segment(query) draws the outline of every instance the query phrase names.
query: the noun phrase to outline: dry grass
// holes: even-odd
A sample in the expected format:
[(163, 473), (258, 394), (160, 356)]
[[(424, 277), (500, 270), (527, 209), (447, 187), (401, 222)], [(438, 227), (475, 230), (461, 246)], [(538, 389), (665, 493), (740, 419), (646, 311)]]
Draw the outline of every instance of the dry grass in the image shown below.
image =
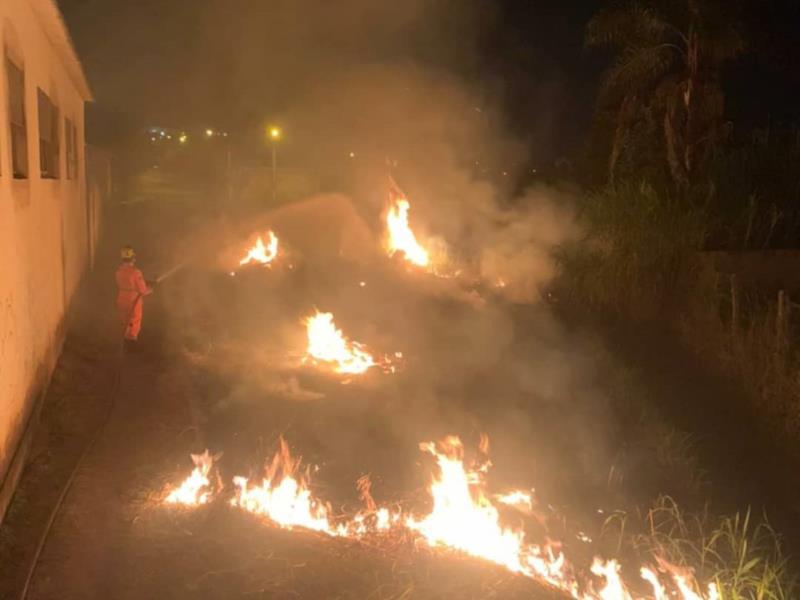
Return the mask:
[(647, 512), (616, 513), (607, 519), (603, 529), (603, 538), (623, 552), (638, 556), (645, 560), (649, 557), (659, 557), (674, 565), (691, 569), (699, 581), (716, 583), (721, 594), (721, 600), (787, 600), (795, 598), (799, 590), (796, 578), (791, 572), (779, 538), (765, 517), (756, 520), (749, 510), (730, 516), (719, 517), (711, 514), (707, 509), (694, 513), (686, 513), (670, 496), (661, 496)]

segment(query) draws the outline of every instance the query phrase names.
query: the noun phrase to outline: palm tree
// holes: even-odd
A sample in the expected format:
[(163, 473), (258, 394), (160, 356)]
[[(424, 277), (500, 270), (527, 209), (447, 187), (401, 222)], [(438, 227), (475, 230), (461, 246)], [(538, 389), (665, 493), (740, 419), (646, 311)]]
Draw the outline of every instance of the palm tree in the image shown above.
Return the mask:
[(586, 42), (588, 46), (609, 48), (616, 51), (616, 60), (607, 72), (601, 87), (599, 102), (617, 109), (616, 128), (609, 164), (609, 177), (613, 181), (615, 167), (637, 113), (657, 114), (663, 121), (663, 141), (670, 173), (677, 187), (685, 189), (694, 181), (720, 128), (724, 107), (724, 97), (720, 82), (720, 71), (723, 64), (741, 54), (744, 49), (743, 40), (731, 16), (735, 2), (722, 0), (629, 0), (603, 9), (592, 18), (586, 28)]

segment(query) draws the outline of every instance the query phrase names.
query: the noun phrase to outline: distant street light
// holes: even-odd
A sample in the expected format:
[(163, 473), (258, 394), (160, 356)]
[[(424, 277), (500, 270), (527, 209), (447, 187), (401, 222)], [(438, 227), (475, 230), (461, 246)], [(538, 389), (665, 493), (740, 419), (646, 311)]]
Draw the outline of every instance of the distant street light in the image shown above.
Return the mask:
[(180, 144), (184, 144), (187, 142), (188, 138), (187, 134), (185, 133), (181, 133), (178, 139), (178, 140)]
[(277, 191), (277, 142), (280, 140), (282, 133), (279, 127), (273, 126), (268, 127), (268, 134), (272, 144), (272, 201), (274, 205), (276, 203)]
[(214, 133), (213, 129), (206, 129), (205, 131), (205, 135), (208, 137), (212, 137), (214, 134)]

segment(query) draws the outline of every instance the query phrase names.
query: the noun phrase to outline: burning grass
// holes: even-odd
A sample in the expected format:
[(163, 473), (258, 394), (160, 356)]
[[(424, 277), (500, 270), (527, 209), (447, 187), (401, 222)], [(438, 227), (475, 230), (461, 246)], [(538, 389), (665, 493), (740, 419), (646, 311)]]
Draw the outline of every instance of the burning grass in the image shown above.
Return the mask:
[(455, 269), (448, 258), (446, 245), (441, 238), (428, 239), (424, 244), (419, 241), (409, 221), (409, 215), (411, 208), (410, 202), (394, 181), (390, 180), (390, 187), (389, 202), (385, 212), (385, 247), (387, 254), (391, 257), (400, 256), (406, 264), (441, 278), (451, 279), (458, 277), (461, 273), (461, 269)]
[[(330, 505), (311, 493), (311, 470), (292, 456), (283, 438), (260, 483), (236, 476), (232, 506), (267, 519), (283, 529), (303, 529), (378, 546), (398, 546), (391, 540), (415, 538), (433, 550), (455, 551), (499, 565), (509, 571), (544, 584), (578, 600), (616, 600), (653, 599), (708, 600), (758, 598), (781, 600), (792, 598), (793, 583), (787, 579), (786, 564), (774, 534), (767, 524), (752, 525), (749, 514), (718, 520), (708, 532), (709, 517), (685, 516), (669, 498), (662, 498), (646, 517), (647, 528), (632, 536), (622, 535), (627, 517), (619, 513), (606, 522), (606, 536), (616, 523), (620, 531), (619, 551), (624, 548), (641, 559), (637, 580), (629, 583), (630, 569), (624, 569), (619, 560), (595, 557), (588, 567), (573, 566), (567, 559), (560, 543), (547, 539), (540, 543), (531, 543), (523, 527), (506, 525), (500, 511), (503, 505), (521, 506), (524, 512), (536, 503), (530, 493), (518, 490), (491, 496), (485, 477), (490, 466), (487, 441), (483, 439), (475, 459), (466, 464), (461, 440), (452, 436), (435, 443), (422, 443), (420, 449), (434, 457), (436, 464), (430, 487), (432, 508), (423, 514), (384, 507), (373, 501), (369, 478), (361, 478), (357, 486), (365, 508), (354, 515), (334, 517)], [(210, 500), (201, 490), (208, 486), (209, 454), (192, 457), (198, 467), (178, 489), (192, 507)], [(175, 502), (175, 491), (165, 501)]]
[(206, 449), (202, 454), (191, 454), (195, 467), (189, 477), (179, 486), (171, 491), (164, 501), (169, 504), (178, 504), (191, 506), (208, 503), (213, 496), (213, 488), (210, 478), (210, 473), (214, 459)]
[(300, 471), (301, 460), (292, 457), (287, 443), (282, 437), (279, 441), (279, 449), (272, 459), (261, 482), (253, 484), (247, 478), (239, 476), (235, 477), (236, 494), (230, 504), (249, 512), (264, 516), (282, 527), (290, 529), (300, 527), (333, 535), (335, 531), (332, 527), (329, 515), (331, 510), (329, 505), (312, 496), (308, 483), (310, 476), (310, 470)]
[[(646, 599), (716, 600), (720, 598), (760, 597), (781, 600), (792, 596), (773, 591), (787, 589), (783, 563), (747, 551), (747, 524), (741, 532), (737, 521), (715, 539), (745, 539), (744, 550), (738, 553), (713, 545), (710, 551), (719, 557), (718, 569), (707, 568), (711, 560), (702, 552), (690, 551), (684, 556), (669, 544), (682, 548), (675, 531), (689, 539), (703, 539), (702, 548), (707, 548), (706, 538), (698, 538), (664, 524), (638, 536), (635, 544), (627, 535), (612, 558), (575, 557), (568, 544), (563, 545), (543, 535), (535, 538), (521, 521), (534, 515), (537, 503), (530, 492), (515, 490), (502, 494), (490, 493), (485, 475), (490, 465), (486, 448), (482, 447), (477, 460), (467, 463), (459, 438), (447, 438), (437, 443), (427, 442), (419, 447), (434, 460), (429, 510), (389, 508), (373, 502), (368, 482), (359, 485), (364, 509), (344, 515), (334, 513), (329, 503), (312, 492), (311, 471), (290, 454), (284, 441), (260, 478), (235, 477), (227, 496), (230, 505), (284, 529), (313, 531), (318, 539), (350, 539), (367, 548), (385, 553), (405, 545), (429, 549), (432, 554), (468, 555), (480, 563), (496, 565), (517, 576), (544, 584), (578, 600), (621, 600)], [(308, 344), (305, 359), (326, 371), (350, 376), (363, 374), (377, 366), (392, 365), (348, 337), (335, 325), (333, 314), (317, 312), (305, 320)], [(421, 269), (409, 269), (408, 280), (424, 280), (426, 273), (439, 274), (431, 267), (431, 245), (421, 246), (409, 223), (410, 204), (403, 198), (396, 198), (388, 212), (389, 253)], [(191, 506), (210, 502), (208, 472), (199, 464), (188, 480), (175, 493), (185, 490)], [(684, 438), (664, 438), (663, 446), (670, 449), (661, 461), (674, 468), (671, 456), (684, 454), (691, 441)], [(756, 587), (746, 587), (741, 582), (751, 575)], [(507, 518), (509, 510), (517, 511), (515, 523)], [(263, 255), (268, 249), (263, 243), (254, 249)], [(507, 281), (498, 279), (497, 288), (504, 288)], [(415, 594), (410, 588), (402, 593)]]
[[(506, 600), (555, 599), (561, 596), (540, 587), (534, 582), (489, 563), (463, 556), (432, 552), (399, 536), (378, 540), (363, 538), (356, 542), (311, 531), (260, 526), (261, 517), (227, 510), (221, 502), (218, 507), (204, 507), (202, 511), (180, 512), (155, 511), (145, 514), (135, 529), (143, 552), (137, 558), (139, 569), (156, 573), (166, 559), (174, 570), (169, 578), (161, 581), (162, 590), (168, 585), (169, 598), (225, 598), (237, 595), (280, 598), (336, 598), (342, 600), (385, 600), (414, 599), (459, 600), (500, 597)], [(194, 551), (186, 552), (186, 543), (191, 543)], [(184, 534), (175, 537), (176, 530)]]
[(387, 250), (390, 256), (400, 252), (408, 262), (419, 267), (427, 268), (430, 264), (430, 256), (428, 251), (420, 245), (409, 224), (409, 217), (410, 204), (406, 198), (397, 198), (388, 208), (386, 217), (387, 233)]

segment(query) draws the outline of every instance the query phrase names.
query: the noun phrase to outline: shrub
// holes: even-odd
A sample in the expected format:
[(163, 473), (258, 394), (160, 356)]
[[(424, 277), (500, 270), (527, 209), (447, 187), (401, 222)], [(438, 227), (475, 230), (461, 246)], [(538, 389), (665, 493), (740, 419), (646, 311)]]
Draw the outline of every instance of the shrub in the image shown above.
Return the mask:
[(691, 284), (692, 258), (705, 239), (705, 220), (703, 211), (658, 191), (647, 183), (624, 182), (588, 194), (582, 204), (579, 217), (584, 233), (583, 240), (562, 249), (559, 257), (563, 275), (559, 282), (570, 300), (642, 317), (656, 315), (679, 298), (678, 293)]

